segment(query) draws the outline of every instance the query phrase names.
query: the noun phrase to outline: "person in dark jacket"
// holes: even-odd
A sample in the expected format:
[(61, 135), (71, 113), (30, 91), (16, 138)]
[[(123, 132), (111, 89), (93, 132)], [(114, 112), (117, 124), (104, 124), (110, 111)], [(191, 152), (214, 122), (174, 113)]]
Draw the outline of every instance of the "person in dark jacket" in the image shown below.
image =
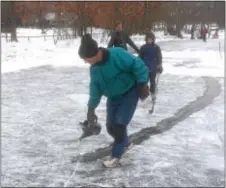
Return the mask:
[(208, 32), (207, 28), (206, 28), (205, 24), (202, 24), (200, 32), (201, 33), (201, 37), (205, 43), (206, 41), (207, 36), (206, 36)]
[(152, 98), (152, 100), (155, 100), (156, 96), (155, 94), (156, 86), (156, 80), (155, 82), (156, 75), (157, 73), (161, 74), (163, 70), (162, 63), (162, 55), (160, 47), (156, 44), (155, 43), (155, 36), (153, 32), (148, 32), (145, 37), (146, 44), (142, 45), (140, 50), (139, 57), (144, 61), (146, 65), (149, 69), (150, 86), (150, 90)]
[(191, 28), (191, 39), (194, 39), (195, 26), (194, 23)]
[(116, 25), (116, 30), (112, 33), (111, 38), (108, 44), (108, 48), (113, 47), (121, 47), (125, 49), (126, 51), (127, 49), (127, 43), (138, 53), (139, 53), (139, 49), (138, 48), (131, 39), (128, 34), (124, 31), (123, 32), (122, 24), (121, 22), (117, 22)]
[(131, 120), (136, 109), (139, 98), (143, 100), (147, 98), (149, 94), (148, 84), (149, 76), (148, 69), (144, 62), (140, 58), (133, 55), (119, 47), (104, 49), (106, 48), (98, 48), (97, 42), (91, 38), (90, 34), (87, 34), (82, 37), (81, 44), (79, 48), (79, 56), (91, 65), (90, 70), (90, 88), (88, 106), (87, 119), (91, 126), (97, 118), (95, 111), (100, 102), (102, 96), (107, 97), (107, 120), (106, 124), (108, 133), (113, 137), (114, 141), (112, 148), (112, 154), (110, 159), (103, 162), (106, 167), (115, 167), (120, 165), (120, 159), (125, 149), (131, 145), (127, 134), (127, 126)]

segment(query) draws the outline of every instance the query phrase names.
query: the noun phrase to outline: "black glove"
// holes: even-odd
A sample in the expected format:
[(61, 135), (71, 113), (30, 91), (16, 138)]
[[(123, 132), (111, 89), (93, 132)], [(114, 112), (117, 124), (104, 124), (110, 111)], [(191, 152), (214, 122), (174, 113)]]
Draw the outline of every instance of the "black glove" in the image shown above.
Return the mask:
[(157, 72), (157, 73), (161, 74), (163, 72), (163, 68), (162, 65), (158, 65), (156, 70)]
[(95, 113), (95, 109), (93, 108), (89, 108), (87, 114), (87, 122), (88, 120), (89, 124), (92, 124), (97, 121), (98, 118)]
[(149, 88), (147, 84), (139, 84), (138, 88), (139, 86), (139, 97), (141, 100), (145, 100), (149, 95)]
[(140, 49), (136, 49), (137, 54), (139, 55), (140, 53)]

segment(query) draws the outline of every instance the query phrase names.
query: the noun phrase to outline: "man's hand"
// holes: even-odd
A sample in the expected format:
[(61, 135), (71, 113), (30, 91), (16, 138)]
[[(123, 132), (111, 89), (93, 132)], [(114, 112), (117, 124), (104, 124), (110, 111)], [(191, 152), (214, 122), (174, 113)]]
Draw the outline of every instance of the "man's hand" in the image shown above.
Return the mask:
[(87, 120), (89, 124), (92, 124), (97, 121), (98, 118), (95, 113), (95, 109), (93, 108), (89, 108), (87, 114)]
[(163, 72), (163, 68), (162, 65), (158, 65), (156, 71), (157, 73), (161, 74)]
[(149, 95), (149, 88), (147, 84), (140, 84), (139, 87), (139, 97), (141, 100), (145, 100)]

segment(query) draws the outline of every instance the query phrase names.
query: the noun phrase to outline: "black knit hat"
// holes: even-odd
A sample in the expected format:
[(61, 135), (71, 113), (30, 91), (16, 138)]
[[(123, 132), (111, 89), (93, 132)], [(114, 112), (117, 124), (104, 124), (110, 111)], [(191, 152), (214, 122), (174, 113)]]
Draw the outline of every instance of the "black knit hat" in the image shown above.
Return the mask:
[(152, 32), (148, 32), (145, 37), (145, 40), (146, 42), (148, 38), (151, 38), (153, 41), (154, 43), (155, 39), (155, 34)]
[(81, 42), (78, 53), (81, 59), (82, 57), (82, 59), (89, 58), (95, 56), (98, 52), (98, 46), (97, 42), (93, 39), (92, 38), (90, 34), (86, 34), (82, 37)]

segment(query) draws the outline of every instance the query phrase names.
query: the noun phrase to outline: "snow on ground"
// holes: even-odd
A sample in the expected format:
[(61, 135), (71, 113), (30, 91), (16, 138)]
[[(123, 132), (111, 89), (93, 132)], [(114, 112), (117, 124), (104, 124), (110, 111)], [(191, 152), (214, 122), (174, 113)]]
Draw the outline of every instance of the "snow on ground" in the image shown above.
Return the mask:
[[(176, 41), (174, 37), (165, 36), (159, 32), (157, 34), (157, 42), (162, 49), (164, 62), (165, 73), (175, 74), (180, 75), (180, 74), (197, 76), (201, 75), (223, 77), (224, 75), (224, 39), (221, 32), (220, 39), (209, 39), (206, 44), (201, 40), (191, 40), (187, 38), (180, 40), (178, 38)], [(80, 38), (66, 41), (59, 41), (55, 46), (51, 37), (48, 40), (44, 42), (43, 38), (34, 38), (29, 41), (26, 39), (21, 38), (19, 43), (7, 43), (2, 39), (2, 55), (3, 53), (2, 62), (2, 72), (9, 72), (47, 64), (55, 66), (64, 66), (89, 67), (79, 58), (77, 54), (80, 42)], [(30, 35), (37, 35), (40, 30), (36, 29), (32, 32), (31, 28), (27, 30), (21, 29), (17, 32), (20, 33), (25, 30), (24, 35), (30, 33)], [(139, 46), (143, 44), (142, 36), (136, 35), (132, 37), (137, 45)], [(95, 35), (98, 42), (101, 42), (102, 34), (99, 35)], [(99, 44), (101, 46), (106, 47), (106, 40)], [(98, 31), (93, 34), (98, 34), (99, 30)], [(183, 44), (186, 43), (186, 46)]]
[[(192, 40), (186, 41), (186, 48), (183, 44), (183, 41), (172, 42), (172, 43), (168, 42), (168, 44), (164, 45), (163, 50), (163, 57), (165, 62), (164, 67), (167, 72), (168, 73), (180, 75), (182, 74), (196, 76), (201, 76), (199, 75), (205, 76), (224, 77), (224, 44), (223, 39), (219, 40), (212, 40), (214, 39), (206, 41), (208, 42), (204, 44), (201, 40), (191, 41)], [(173, 50), (171, 49), (173, 45)]]
[[(133, 134), (145, 128), (156, 125), (160, 121), (173, 116), (182, 108), (204, 94), (207, 86), (202, 76), (208, 76), (220, 83), (221, 89), (220, 95), (215, 98), (212, 104), (198, 112), (192, 114), (185, 120), (175, 124), (173, 128), (160, 134), (151, 137), (126, 154), (123, 168), (105, 170), (101, 169), (95, 161), (86, 164), (79, 162), (71, 164), (71, 158), (109, 145), (112, 141), (105, 130), (105, 106), (106, 98), (103, 98), (97, 112), (100, 122), (103, 126), (101, 135), (88, 138), (80, 143), (76, 141), (81, 134), (77, 123), (85, 118), (87, 106), (89, 77), (88, 66), (77, 55), (80, 38), (72, 41), (62, 41), (54, 45), (51, 38), (46, 41), (42, 39), (21, 39), (19, 43), (7, 43), (2, 39), (2, 173), (2, 186), (9, 186), (89, 186), (220, 186), (224, 186), (224, 89), (223, 85), (224, 71), (224, 47), (223, 36), (218, 40), (209, 39), (206, 44), (199, 40), (191, 40), (187, 38), (180, 40), (161, 40), (160, 36), (157, 42), (162, 48), (164, 68), (164, 72), (160, 78), (158, 98), (154, 114), (150, 116), (147, 112), (150, 107), (150, 98), (145, 102), (140, 102), (133, 120), (130, 125), (129, 133)], [(29, 30), (28, 33), (35, 35), (38, 31)], [(217, 85), (207, 89), (216, 89)], [(134, 41), (141, 45), (140, 40)], [(104, 41), (101, 46), (107, 46)], [(97, 40), (102, 41), (100, 36)], [(20, 31), (21, 35), (26, 33)]]

